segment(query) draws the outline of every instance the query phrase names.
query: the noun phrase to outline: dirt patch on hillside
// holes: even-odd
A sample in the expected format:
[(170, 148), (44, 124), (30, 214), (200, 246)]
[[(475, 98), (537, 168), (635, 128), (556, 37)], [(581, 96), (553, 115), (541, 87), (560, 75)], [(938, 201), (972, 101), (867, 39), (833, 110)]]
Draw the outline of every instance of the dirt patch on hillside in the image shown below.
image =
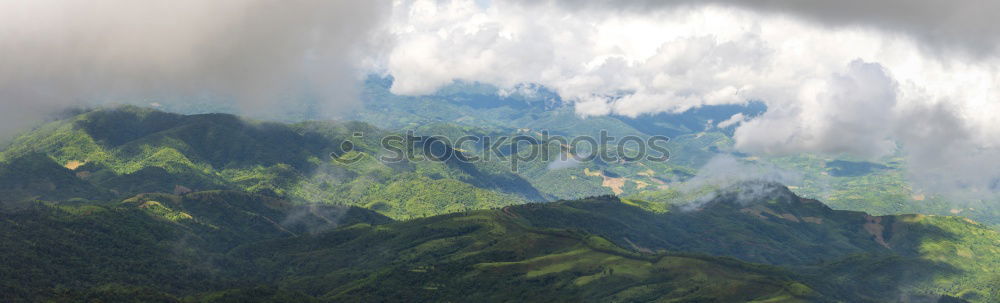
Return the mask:
[(762, 210), (753, 208), (744, 208), (739, 211), (745, 214), (757, 216), (758, 218), (766, 220), (767, 218), (766, 216), (762, 215)]
[(70, 160), (72, 161), (68, 161), (64, 166), (66, 168), (72, 170), (74, 170), (87, 163), (85, 162), (74, 160)]
[(649, 184), (643, 181), (637, 180), (632, 180), (635, 184), (636, 182), (636, 189), (642, 189), (650, 185)]
[(613, 178), (605, 176), (602, 176), (603, 178), (602, 186), (610, 188), (617, 196), (623, 193), (622, 187), (624, 186), (625, 182), (625, 178)]
[(790, 213), (784, 213), (786, 214), (782, 214), (780, 217), (786, 220), (792, 221), (795, 222), (801, 222), (798, 217)]
[(669, 185), (665, 182), (657, 178), (650, 178), (650, 180), (654, 183), (658, 184), (656, 188), (662, 190), (669, 189)]
[(883, 235), (885, 228), (881, 223), (882, 219), (881, 217), (877, 217), (866, 215), (866, 223), (862, 226), (867, 232), (873, 236), (875, 241), (886, 248), (890, 248), (889, 244), (885, 240)]
[(627, 179), (622, 177), (611, 177), (607, 176), (604, 172), (600, 170), (596, 170), (592, 171), (588, 168), (584, 168), (584, 174), (587, 176), (598, 177), (598, 176), (602, 178), (602, 186), (607, 187), (612, 190), (613, 194), (619, 195), (623, 193), (623, 188)]

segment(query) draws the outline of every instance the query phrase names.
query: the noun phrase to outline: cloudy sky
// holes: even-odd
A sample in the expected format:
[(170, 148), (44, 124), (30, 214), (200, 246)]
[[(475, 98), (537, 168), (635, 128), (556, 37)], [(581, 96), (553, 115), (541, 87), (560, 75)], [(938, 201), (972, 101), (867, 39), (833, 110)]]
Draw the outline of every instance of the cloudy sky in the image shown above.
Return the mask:
[(356, 102), (357, 80), (372, 73), (393, 75), (393, 93), (408, 95), (429, 94), (455, 80), (478, 81), (508, 88), (524, 83), (538, 83), (554, 90), (582, 116), (618, 115), (631, 116), (663, 112), (677, 112), (703, 105), (742, 103), (757, 99), (769, 105), (766, 115), (749, 120), (737, 116), (726, 123), (737, 125), (736, 146), (744, 151), (765, 154), (812, 152), (877, 158), (901, 149), (908, 159), (914, 181), (931, 190), (996, 193), (1000, 171), (1000, 75), (1000, 13), (1000, 1), (972, 0), (760, 0), (738, 1), (569, 0), (559, 1), (500, 0), (436, 1), (98, 0), (0, 0), (0, 134), (34, 122), (46, 113), (85, 101), (208, 93), (232, 97), (249, 109), (279, 105), (282, 94), (307, 89), (319, 95), (332, 108)]

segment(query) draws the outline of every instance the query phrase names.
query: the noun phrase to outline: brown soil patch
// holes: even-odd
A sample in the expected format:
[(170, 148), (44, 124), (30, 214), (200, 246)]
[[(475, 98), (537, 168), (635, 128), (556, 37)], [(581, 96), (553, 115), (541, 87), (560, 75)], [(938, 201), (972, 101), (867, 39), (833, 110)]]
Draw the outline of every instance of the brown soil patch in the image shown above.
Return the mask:
[(790, 213), (784, 213), (786, 214), (782, 214), (780, 217), (787, 220), (795, 222), (801, 222), (798, 217), (797, 217)]
[(883, 235), (885, 227), (881, 223), (882, 218), (866, 215), (866, 223), (862, 226), (867, 232), (874, 236), (876, 242), (882, 245), (887, 248), (891, 248), (885, 240)]
[(617, 196), (623, 193), (622, 187), (624, 186), (625, 182), (625, 178), (613, 178), (605, 176), (602, 176), (603, 178), (602, 186), (610, 188)]
[(87, 162), (83, 162), (75, 160), (70, 160), (72, 161), (68, 161), (64, 166), (66, 168), (71, 170), (75, 170), (86, 163)]
[(610, 188), (615, 195), (619, 195), (623, 193), (622, 187), (624, 186), (626, 179), (624, 178), (614, 178), (606, 176), (603, 171), (599, 170), (592, 171), (588, 168), (584, 168), (584, 175), (589, 176), (598, 177), (596, 176), (602, 177), (602, 186)]
[(648, 186), (649, 186), (649, 184), (645, 182), (637, 180), (631, 180), (636, 183), (636, 188), (638, 189), (642, 189)]
[(657, 178), (650, 178), (651, 181), (657, 184), (658, 184), (657, 189), (661, 189), (662, 190), (667, 189), (669, 188), (669, 184), (668, 186), (667, 183)]
[(741, 211), (740, 212), (751, 215), (755, 215), (761, 219), (767, 219), (767, 217), (762, 215), (762, 211), (760, 209), (744, 208), (739, 210)]

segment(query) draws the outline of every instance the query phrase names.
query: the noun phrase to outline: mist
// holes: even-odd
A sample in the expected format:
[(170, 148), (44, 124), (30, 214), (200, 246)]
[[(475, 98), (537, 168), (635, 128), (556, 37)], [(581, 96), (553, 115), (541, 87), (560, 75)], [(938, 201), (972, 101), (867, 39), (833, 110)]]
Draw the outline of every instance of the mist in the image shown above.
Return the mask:
[(390, 10), (387, 3), (376, 1), (154, 0), (146, 1), (111, 0), (88, 1), (70, 0), (40, 0), (36, 1), (0, 1), (0, 137), (36, 123), (50, 113), (72, 106), (112, 103), (125, 103), (143, 100), (160, 103), (189, 96), (206, 96), (233, 101), (243, 112), (265, 111), (281, 105), (288, 96), (305, 93), (320, 97), (325, 109), (330, 110), (356, 103), (366, 49), (384, 42), (376, 32)]
[(721, 194), (731, 193), (735, 202), (742, 204), (746, 204), (758, 202), (765, 198), (772, 196), (777, 187), (775, 183), (790, 186), (801, 185), (804, 176), (798, 172), (782, 169), (770, 164), (742, 161), (730, 155), (720, 154), (707, 161), (698, 171), (693, 178), (679, 184), (676, 188), (684, 196), (697, 196), (692, 200), (680, 206), (682, 211), (692, 211), (701, 208), (704, 204), (712, 201)]

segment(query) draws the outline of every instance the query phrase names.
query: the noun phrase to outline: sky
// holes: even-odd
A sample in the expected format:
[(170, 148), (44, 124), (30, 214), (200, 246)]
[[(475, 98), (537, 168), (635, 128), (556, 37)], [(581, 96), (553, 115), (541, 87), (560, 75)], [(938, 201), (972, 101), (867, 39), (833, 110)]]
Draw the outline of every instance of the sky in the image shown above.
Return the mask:
[(724, 123), (737, 126), (734, 139), (739, 150), (761, 154), (818, 153), (876, 159), (899, 151), (906, 157), (912, 181), (926, 190), (979, 197), (1000, 192), (1000, 103), (1000, 30), (1000, 1), (966, 0), (846, 0), (840, 1), (794, 0), (705, 1), (599, 0), (530, 1), (522, 0), (335, 1), (197, 0), (0, 0), (0, 136), (32, 124), (53, 111), (87, 101), (206, 94), (230, 97), (249, 110), (281, 106), (282, 96), (304, 90), (321, 97), (330, 111), (356, 103), (360, 79), (371, 73), (394, 76), (393, 94), (426, 95), (456, 80), (476, 81), (510, 89), (526, 83), (539, 84), (555, 91), (582, 116), (622, 115), (632, 117), (663, 112), (681, 112), (698, 106), (762, 101), (769, 106), (766, 114), (750, 119), (737, 115)]

